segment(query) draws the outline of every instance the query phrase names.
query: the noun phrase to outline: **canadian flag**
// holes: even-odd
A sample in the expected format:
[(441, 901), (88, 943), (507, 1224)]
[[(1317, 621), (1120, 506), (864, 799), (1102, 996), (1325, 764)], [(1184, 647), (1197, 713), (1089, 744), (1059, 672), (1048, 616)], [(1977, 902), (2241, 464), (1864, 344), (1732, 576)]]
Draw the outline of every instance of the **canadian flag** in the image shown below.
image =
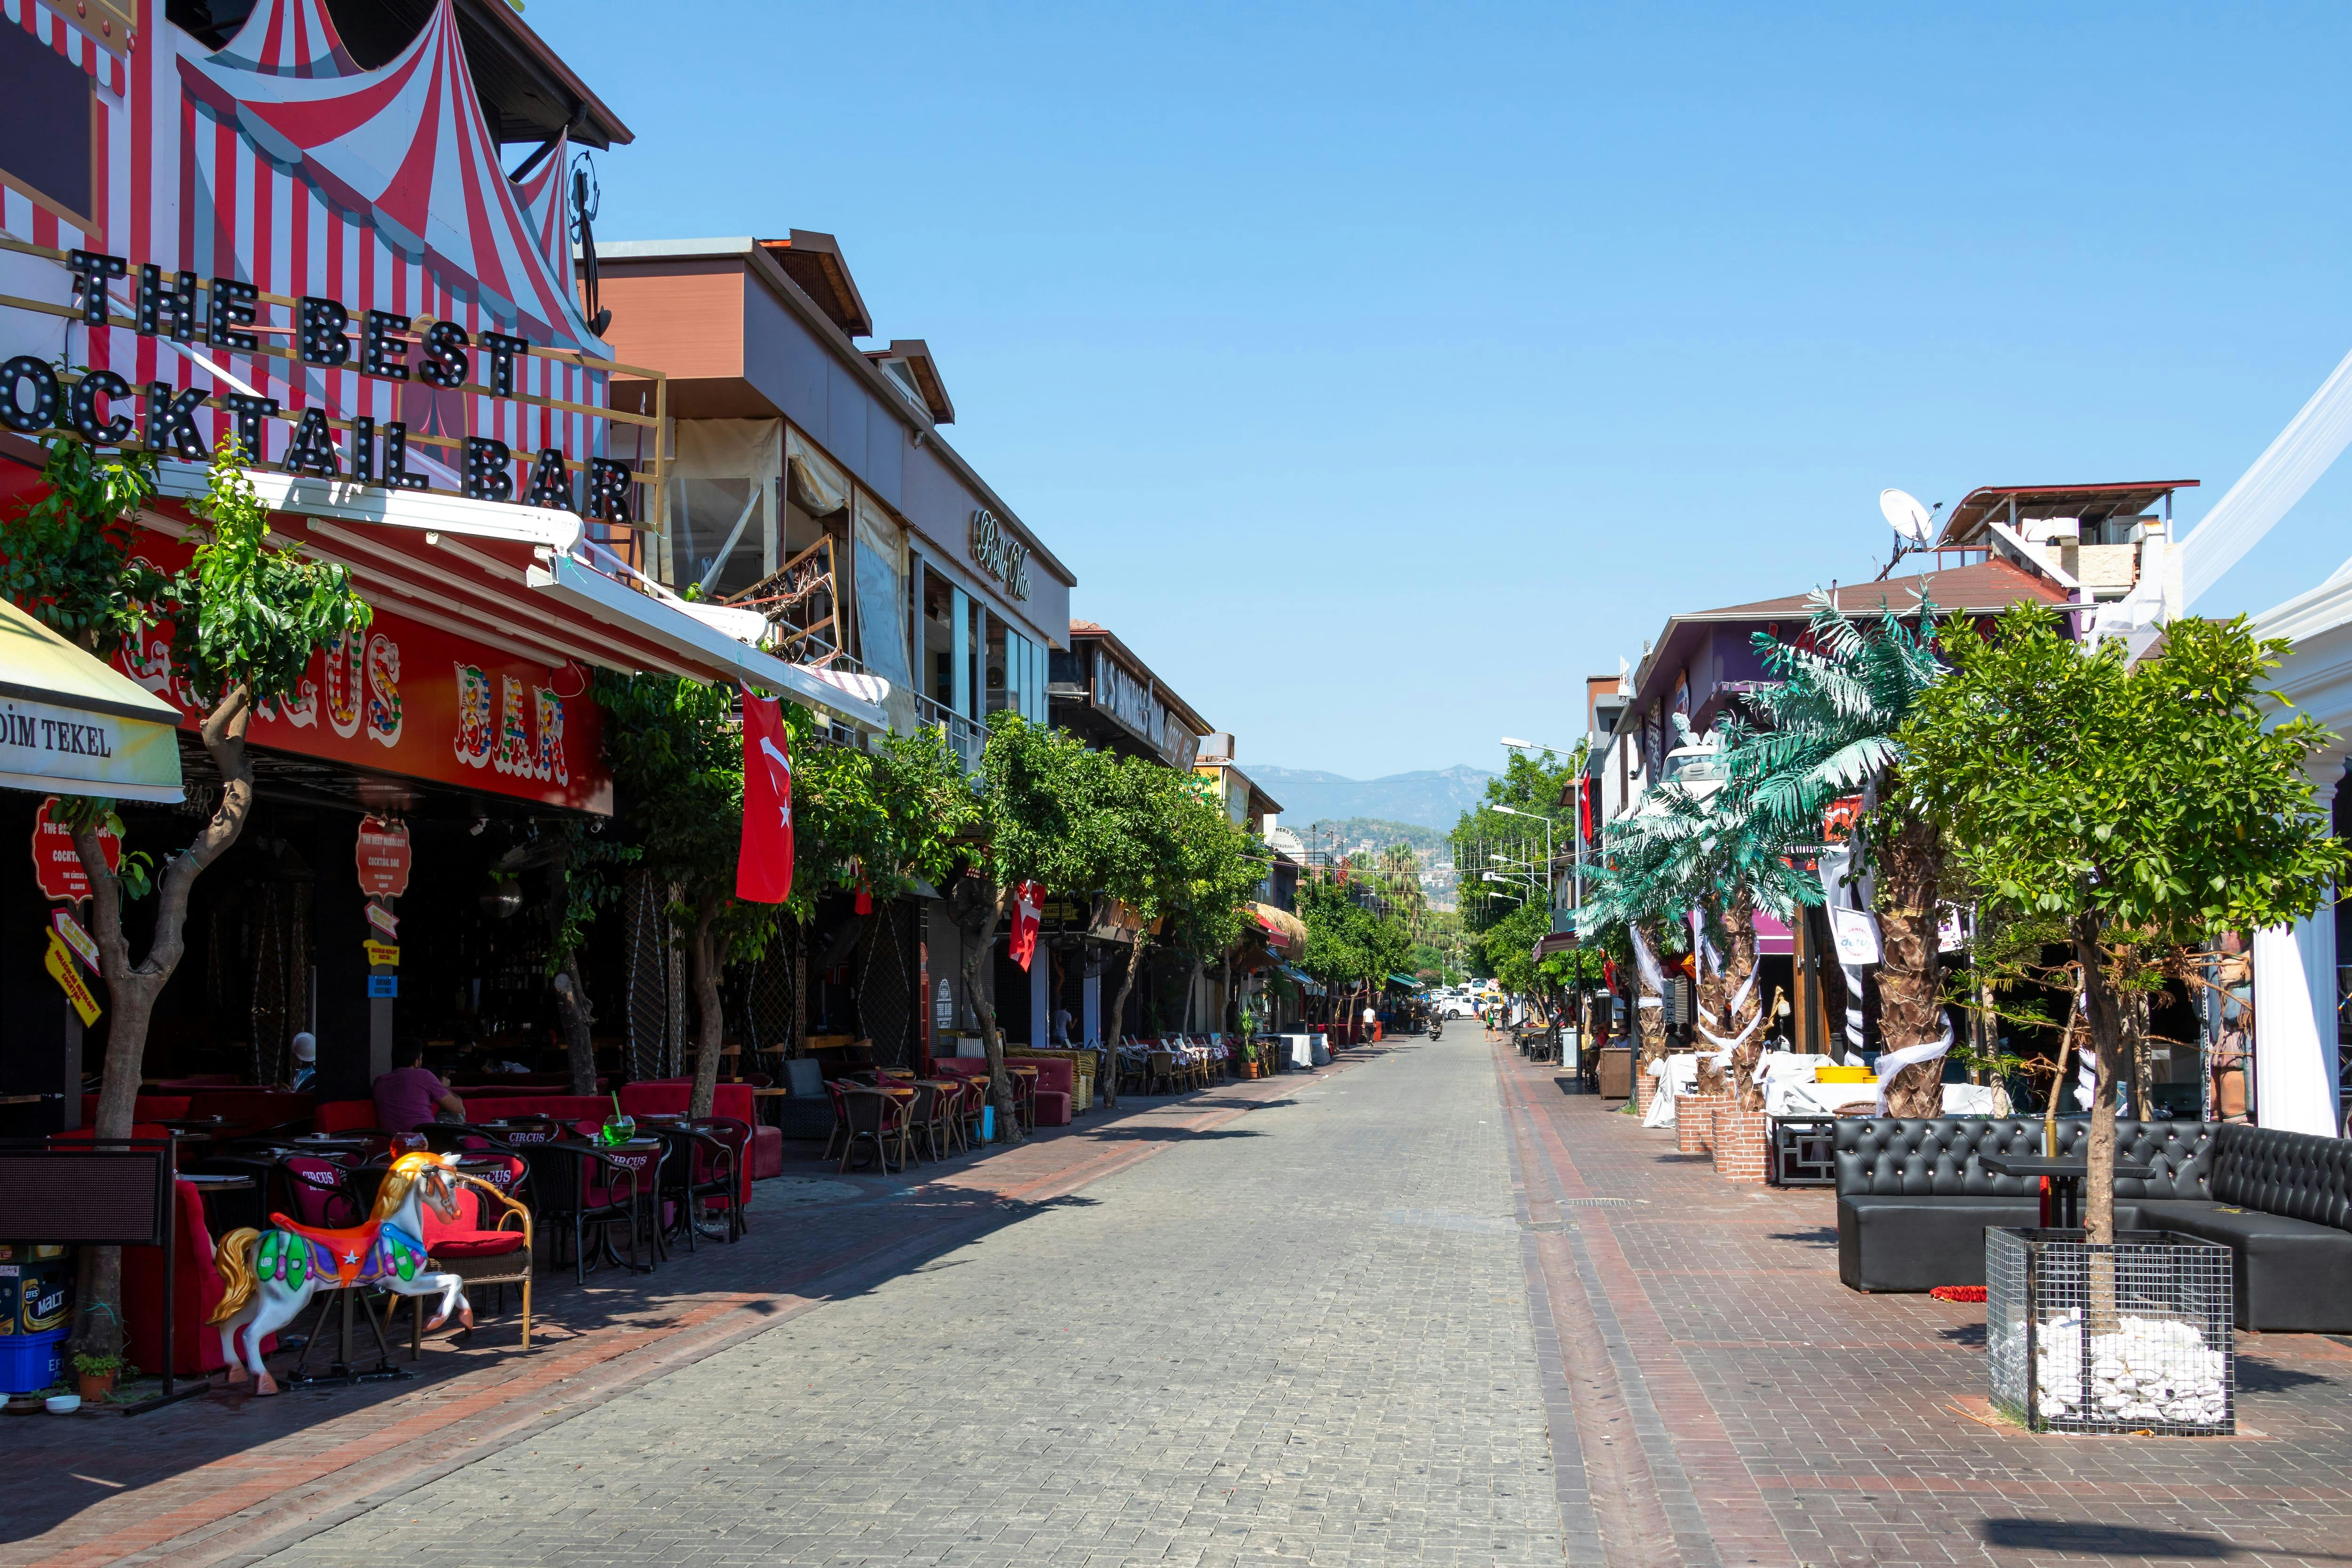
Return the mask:
[(1035, 881), (1024, 881), (1016, 886), (1014, 916), (1009, 941), (1011, 955), (1025, 972), (1031, 967), (1041, 920), (1044, 889)]
[(779, 700), (753, 697), (747, 689), (742, 696), (744, 782), (742, 824), (736, 893), (739, 900), (778, 904), (789, 897), (793, 881), (794, 843), (789, 737), (782, 721)]

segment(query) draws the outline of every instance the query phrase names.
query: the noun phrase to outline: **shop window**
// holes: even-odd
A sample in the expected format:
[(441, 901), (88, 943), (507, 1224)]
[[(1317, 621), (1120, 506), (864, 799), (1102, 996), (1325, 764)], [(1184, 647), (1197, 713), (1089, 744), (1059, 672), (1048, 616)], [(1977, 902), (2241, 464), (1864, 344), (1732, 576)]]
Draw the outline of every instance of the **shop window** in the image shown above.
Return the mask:
[(746, 590), (766, 574), (762, 567), (771, 556), (765, 506), (768, 487), (751, 478), (695, 478), (674, 479), (670, 486), (670, 510), (667, 521), (674, 586), (680, 592), (697, 586), (705, 597), (722, 597)]
[(94, 198), (100, 126), (94, 85), (88, 73), (10, 20), (0, 18), (0, 80), (8, 84), (0, 96), (0, 182), (79, 229), (95, 230)]

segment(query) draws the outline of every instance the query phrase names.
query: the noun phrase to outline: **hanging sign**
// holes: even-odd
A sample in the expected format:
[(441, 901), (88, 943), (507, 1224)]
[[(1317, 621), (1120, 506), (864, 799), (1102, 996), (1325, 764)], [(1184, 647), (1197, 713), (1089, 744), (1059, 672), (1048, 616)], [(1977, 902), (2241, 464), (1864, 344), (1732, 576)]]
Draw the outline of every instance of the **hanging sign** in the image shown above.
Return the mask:
[[(52, 812), (58, 801), (50, 795), (37, 809), (31, 844), (37, 881), (45, 895), (55, 901), (76, 902), (90, 898), (91, 889), (69, 830), (62, 822), (52, 820)], [(122, 846), (116, 833), (102, 827), (98, 834), (109, 871), (119, 870)]]
[(380, 942), (370, 940), (362, 943), (370, 966), (397, 967), (400, 961), (400, 949), (397, 945)]
[(383, 933), (387, 940), (396, 940), (399, 917), (389, 909), (381, 903), (372, 901), (366, 905), (366, 918), (371, 926)]
[(1840, 963), (1847, 966), (1863, 966), (1880, 963), (1882, 958), (1879, 931), (1874, 916), (1866, 911), (1833, 907), (1829, 911)]
[(1043, 885), (1025, 879), (1016, 886), (1014, 916), (1009, 938), (1009, 953), (1024, 972), (1031, 968), (1038, 932), (1045, 891)]
[(43, 965), (64, 991), (84, 1026), (94, 1025), (102, 1010), (75, 965), (75, 960), (64, 939), (53, 929), (50, 933)]
[(52, 923), (58, 933), (93, 973), (99, 973), (100, 968), (99, 949), (94, 940), (68, 908), (60, 907), (52, 910)]
[(950, 980), (943, 975), (937, 984), (934, 1009), (934, 1028), (939, 1031), (949, 1031), (954, 1027), (954, 1006)]
[(357, 837), (355, 857), (361, 890), (372, 897), (396, 898), (404, 894), (408, 885), (411, 861), (409, 835), (404, 824), (370, 816), (362, 819)]

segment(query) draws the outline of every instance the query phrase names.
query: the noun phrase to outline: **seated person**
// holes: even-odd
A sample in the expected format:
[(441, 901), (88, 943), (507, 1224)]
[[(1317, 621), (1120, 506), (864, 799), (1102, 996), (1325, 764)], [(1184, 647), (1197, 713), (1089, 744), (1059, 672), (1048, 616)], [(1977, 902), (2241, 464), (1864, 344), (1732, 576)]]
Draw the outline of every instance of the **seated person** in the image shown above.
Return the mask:
[(436, 1074), (423, 1066), (423, 1042), (412, 1039), (396, 1043), (393, 1055), (394, 1069), (376, 1079), (372, 1088), (380, 1127), (395, 1134), (411, 1132), (421, 1125), (442, 1119), (462, 1121), (466, 1115), (463, 1101)]
[(295, 1034), (291, 1041), (292, 1070), (289, 1087), (293, 1091), (310, 1091), (314, 1089), (316, 1077), (315, 1059), (316, 1052), (315, 1037), (308, 1031)]

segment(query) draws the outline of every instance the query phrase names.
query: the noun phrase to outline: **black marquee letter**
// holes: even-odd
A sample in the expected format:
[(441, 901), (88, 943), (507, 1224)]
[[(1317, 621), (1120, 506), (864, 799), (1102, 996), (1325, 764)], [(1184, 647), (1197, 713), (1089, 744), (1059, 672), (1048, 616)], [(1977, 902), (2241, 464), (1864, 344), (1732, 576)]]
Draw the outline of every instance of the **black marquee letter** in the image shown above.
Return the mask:
[(341, 366), (351, 359), (351, 343), (346, 332), (351, 321), (347, 309), (335, 300), (303, 295), (299, 303), (299, 352), (303, 363), (320, 366)]
[(121, 258), (78, 249), (69, 252), (68, 264), (74, 280), (74, 291), (81, 300), (81, 319), (87, 325), (101, 327), (109, 325), (108, 280), (127, 276), (128, 261)]
[[(56, 423), (60, 385), (53, 367), (35, 355), (17, 355), (0, 364), (0, 425), (15, 432), (30, 434), (52, 427)], [(32, 403), (29, 410), (18, 401), (19, 388), (28, 382), (32, 388)]]
[(383, 427), (383, 483), (394, 488), (422, 489), (428, 488), (427, 476), (408, 472), (405, 464), (405, 447), (407, 426), (404, 421), (387, 421)]
[(360, 371), (362, 374), (397, 381), (406, 381), (410, 374), (404, 361), (408, 346), (404, 335), (414, 326), (411, 317), (369, 309), (363, 318)]
[(463, 493), (469, 498), (501, 502), (511, 500), (514, 487), (511, 450), (506, 442), (490, 437), (468, 437), (464, 440), (465, 460)]
[(258, 346), (255, 334), (236, 330), (239, 326), (253, 323), (257, 318), (255, 303), (258, 291), (254, 284), (215, 276), (211, 284), (207, 341), (212, 346), (249, 353)]
[(332, 479), (340, 472), (340, 458), (323, 410), (314, 407), (302, 411), (281, 466), (289, 472)]
[(208, 456), (205, 442), (194, 425), (193, 413), (209, 400), (206, 392), (193, 388), (176, 394), (169, 383), (152, 382), (146, 391), (147, 445), (152, 450), (172, 454), (189, 461), (204, 461)]
[(266, 455), (266, 441), (263, 431), (263, 418), (278, 413), (280, 405), (277, 399), (236, 394), (221, 395), (219, 402), (233, 412), (240, 459), (247, 464), (258, 464)]
[(457, 388), (465, 384), (467, 372), (467, 356), (464, 350), (470, 341), (466, 330), (456, 322), (442, 321), (435, 323), (427, 331), (425, 343), (426, 357), (419, 372), (421, 378), (432, 386), (446, 389)]
[(584, 515), (590, 519), (623, 525), (635, 525), (630, 489), (633, 473), (626, 464), (612, 458), (590, 458), (589, 465), (588, 498)]
[(164, 335), (176, 342), (192, 342), (195, 334), (197, 279), (194, 271), (178, 270), (170, 288), (164, 286), (162, 269), (152, 263), (142, 265), (137, 300), (138, 333), (146, 336)]
[(577, 512), (573, 489), (561, 449), (550, 446), (541, 450), (532, 472), (527, 505)]
[(119, 446), (131, 435), (135, 423), (127, 414), (117, 411), (102, 424), (98, 419), (97, 405), (100, 396), (119, 400), (131, 396), (133, 389), (121, 376), (110, 370), (89, 371), (73, 389), (69, 402), (68, 426), (87, 443)]
[(490, 373), (488, 384), (491, 395), (502, 398), (512, 397), (514, 389), (514, 369), (517, 355), (527, 353), (530, 346), (528, 339), (490, 331), (483, 331), (478, 342), (490, 352)]
[(352, 473), (355, 481), (373, 482), (375, 479), (374, 440), (375, 423), (372, 416), (354, 416), (352, 421)]

